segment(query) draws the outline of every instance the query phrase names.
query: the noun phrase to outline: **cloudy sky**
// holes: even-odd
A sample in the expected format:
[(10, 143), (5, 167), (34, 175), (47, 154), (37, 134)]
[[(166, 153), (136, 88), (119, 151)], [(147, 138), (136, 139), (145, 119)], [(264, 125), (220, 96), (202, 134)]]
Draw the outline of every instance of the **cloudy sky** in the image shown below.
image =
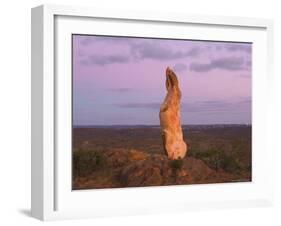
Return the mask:
[(173, 68), (179, 79), (182, 92), (182, 124), (200, 124), (251, 123), (251, 44), (247, 43), (213, 42), (207, 41), (177, 40), (96, 36), (73, 35), (73, 125), (108, 125), (159, 124), (159, 108), (166, 94), (165, 81), (165, 71), (167, 66)]

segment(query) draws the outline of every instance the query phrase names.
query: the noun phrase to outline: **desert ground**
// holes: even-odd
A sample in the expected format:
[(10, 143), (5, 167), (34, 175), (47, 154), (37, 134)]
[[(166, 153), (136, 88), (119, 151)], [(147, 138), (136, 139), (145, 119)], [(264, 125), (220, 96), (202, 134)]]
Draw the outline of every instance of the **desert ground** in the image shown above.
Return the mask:
[(183, 126), (184, 140), (188, 144), (189, 148), (187, 155), (183, 160), (169, 160), (163, 148), (160, 129), (158, 126), (147, 126), (137, 125), (135, 126), (95, 126), (73, 127), (73, 154), (72, 163), (73, 189), (87, 189), (110, 188), (152, 186), (197, 184), (212, 183), (241, 182), (247, 182), (251, 181), (251, 125), (191, 125)]

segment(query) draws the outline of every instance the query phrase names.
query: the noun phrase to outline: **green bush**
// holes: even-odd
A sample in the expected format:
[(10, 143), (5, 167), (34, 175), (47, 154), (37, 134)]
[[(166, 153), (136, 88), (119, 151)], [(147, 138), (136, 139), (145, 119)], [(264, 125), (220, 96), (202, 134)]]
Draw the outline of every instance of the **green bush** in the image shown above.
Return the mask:
[(90, 150), (75, 150), (73, 153), (73, 176), (85, 176), (90, 174), (94, 171), (103, 167), (106, 163), (105, 157), (103, 156), (101, 152)]
[(222, 168), (227, 171), (230, 172), (236, 172), (240, 171), (242, 167), (241, 168), (241, 164), (238, 158), (236, 158), (233, 156), (225, 156), (222, 162)]
[(172, 160), (170, 161), (170, 165), (173, 170), (177, 170), (182, 168), (183, 162), (183, 160), (181, 159), (175, 159), (177, 160)]
[(211, 168), (217, 170), (221, 168), (222, 169), (228, 172), (234, 173), (242, 169), (242, 165), (237, 155), (232, 152), (228, 153), (220, 149), (212, 148), (205, 151), (193, 150), (191, 150), (190, 155), (191, 156), (195, 158), (201, 159), (203, 161)]

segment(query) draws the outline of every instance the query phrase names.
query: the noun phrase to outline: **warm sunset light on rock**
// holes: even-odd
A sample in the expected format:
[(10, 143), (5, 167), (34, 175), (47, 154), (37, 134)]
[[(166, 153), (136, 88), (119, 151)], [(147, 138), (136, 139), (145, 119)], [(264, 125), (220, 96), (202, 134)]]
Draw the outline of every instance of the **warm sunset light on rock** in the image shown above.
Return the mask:
[(167, 94), (160, 108), (160, 122), (163, 142), (164, 148), (167, 154), (169, 159), (181, 159), (185, 157), (187, 150), (187, 146), (183, 139), (183, 135), (182, 130), (180, 118), (180, 105), (181, 93), (178, 80), (176, 74), (168, 67), (166, 70), (166, 84)]

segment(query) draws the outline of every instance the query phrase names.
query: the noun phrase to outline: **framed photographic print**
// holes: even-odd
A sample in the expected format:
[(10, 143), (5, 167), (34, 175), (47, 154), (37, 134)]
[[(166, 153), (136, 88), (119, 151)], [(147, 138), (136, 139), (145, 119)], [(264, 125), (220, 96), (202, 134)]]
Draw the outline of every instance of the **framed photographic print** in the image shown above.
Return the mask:
[(32, 9), (32, 216), (44, 220), (135, 214), (198, 209), (259, 206), (269, 205), (273, 202), (272, 168), (272, 154), (266, 139), (266, 131), (272, 81), (272, 21), (261, 19), (150, 13), (110, 11), (73, 7), (46, 5)]

